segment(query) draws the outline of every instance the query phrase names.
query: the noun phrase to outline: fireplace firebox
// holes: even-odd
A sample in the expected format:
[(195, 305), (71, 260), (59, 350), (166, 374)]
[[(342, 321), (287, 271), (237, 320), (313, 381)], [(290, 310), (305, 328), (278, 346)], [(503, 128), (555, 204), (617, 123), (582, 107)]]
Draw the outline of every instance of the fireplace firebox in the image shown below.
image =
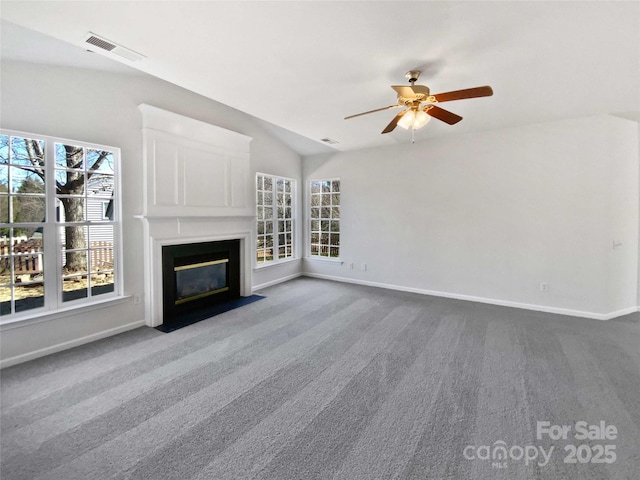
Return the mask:
[(240, 240), (225, 240), (220, 241), (162, 246), (163, 299), (163, 324), (165, 328), (189, 320), (207, 318), (208, 311), (220, 304), (240, 297)]

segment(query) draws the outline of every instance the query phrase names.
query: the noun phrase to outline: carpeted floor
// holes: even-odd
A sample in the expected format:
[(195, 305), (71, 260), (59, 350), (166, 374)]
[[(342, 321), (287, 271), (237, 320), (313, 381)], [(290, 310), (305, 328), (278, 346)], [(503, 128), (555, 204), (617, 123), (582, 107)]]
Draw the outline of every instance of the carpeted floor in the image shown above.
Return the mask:
[[(553, 315), (303, 278), (260, 291), (267, 298), (168, 334), (142, 328), (2, 371), (1, 480), (174, 479), (178, 480), (435, 479), (640, 479), (640, 318), (636, 315), (606, 322)], [(585, 421), (594, 436), (603, 421), (608, 439), (582, 439), (579, 421)], [(566, 424), (566, 438), (549, 438)]]

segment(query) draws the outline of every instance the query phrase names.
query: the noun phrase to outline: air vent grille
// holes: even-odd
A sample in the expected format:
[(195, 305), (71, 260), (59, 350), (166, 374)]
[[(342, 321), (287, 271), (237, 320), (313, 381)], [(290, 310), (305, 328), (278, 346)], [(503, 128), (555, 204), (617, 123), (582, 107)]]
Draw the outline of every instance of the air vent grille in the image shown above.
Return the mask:
[(110, 53), (126, 59), (130, 61), (138, 61), (146, 58), (145, 56), (127, 48), (110, 41), (91, 32), (86, 35), (84, 40), (86, 44), (93, 46)]
[(86, 39), (86, 43), (88, 43), (108, 51), (112, 51), (117, 46), (107, 41), (97, 37), (93, 35), (91, 35)]

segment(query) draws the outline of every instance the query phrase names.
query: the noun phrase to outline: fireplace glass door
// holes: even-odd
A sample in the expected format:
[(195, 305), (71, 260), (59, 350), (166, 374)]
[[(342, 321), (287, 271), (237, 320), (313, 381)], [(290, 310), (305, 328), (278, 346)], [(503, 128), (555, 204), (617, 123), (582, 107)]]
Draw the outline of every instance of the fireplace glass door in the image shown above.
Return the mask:
[(221, 241), (165, 246), (162, 253), (163, 277), (163, 324), (182, 321), (187, 317), (198, 315), (206, 317), (207, 310), (216, 305), (240, 297), (240, 244), (238, 239)]
[(198, 263), (174, 267), (176, 282), (175, 304), (179, 305), (202, 298), (224, 292), (229, 290), (227, 279), (227, 267), (229, 262), (228, 258), (218, 260)]

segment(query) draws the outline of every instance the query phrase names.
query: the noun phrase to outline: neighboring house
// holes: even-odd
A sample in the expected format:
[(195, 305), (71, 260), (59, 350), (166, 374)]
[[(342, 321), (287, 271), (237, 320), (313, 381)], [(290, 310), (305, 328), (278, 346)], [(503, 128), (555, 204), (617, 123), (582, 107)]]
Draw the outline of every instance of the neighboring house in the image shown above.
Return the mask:
[[(112, 221), (114, 217), (113, 194), (114, 188), (113, 175), (92, 176), (87, 183), (86, 193), (87, 193), (85, 206), (87, 218), (89, 222), (98, 224), (105, 221)], [(113, 243), (113, 230), (111, 226), (92, 225), (90, 242), (102, 242)], [(62, 202), (58, 199), (56, 209), (56, 214), (59, 222), (65, 222), (65, 214)], [(61, 243), (64, 244), (64, 230), (61, 231)]]

